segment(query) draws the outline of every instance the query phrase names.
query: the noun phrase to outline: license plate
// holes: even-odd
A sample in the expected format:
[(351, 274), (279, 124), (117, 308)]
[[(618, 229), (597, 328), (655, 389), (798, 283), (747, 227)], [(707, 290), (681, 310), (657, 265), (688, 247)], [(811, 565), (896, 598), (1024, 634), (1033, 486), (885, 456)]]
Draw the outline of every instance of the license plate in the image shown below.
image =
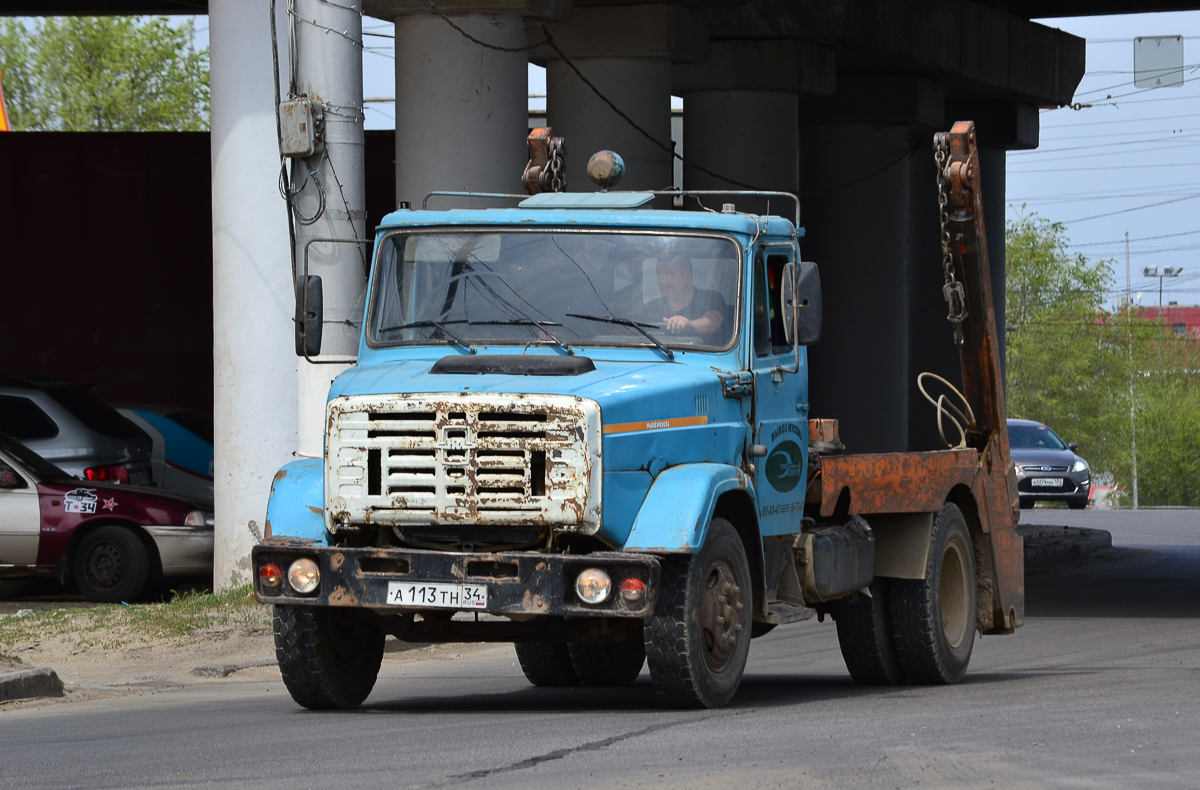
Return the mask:
[(1031, 486), (1036, 487), (1061, 487), (1063, 484), (1063, 478), (1031, 478)]
[(389, 582), (386, 599), (386, 604), (395, 605), (457, 609), (462, 610), (485, 609), (487, 605), (487, 586), (478, 584), (434, 582), (417, 583), (411, 582)]

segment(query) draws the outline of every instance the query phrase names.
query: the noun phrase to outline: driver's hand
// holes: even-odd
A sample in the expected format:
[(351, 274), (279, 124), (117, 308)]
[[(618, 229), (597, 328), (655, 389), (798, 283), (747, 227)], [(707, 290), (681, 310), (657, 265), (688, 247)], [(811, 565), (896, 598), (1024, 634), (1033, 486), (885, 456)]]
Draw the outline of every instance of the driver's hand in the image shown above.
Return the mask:
[(691, 321), (682, 315), (675, 315), (664, 319), (667, 330), (673, 333), (678, 333), (688, 329), (691, 325)]

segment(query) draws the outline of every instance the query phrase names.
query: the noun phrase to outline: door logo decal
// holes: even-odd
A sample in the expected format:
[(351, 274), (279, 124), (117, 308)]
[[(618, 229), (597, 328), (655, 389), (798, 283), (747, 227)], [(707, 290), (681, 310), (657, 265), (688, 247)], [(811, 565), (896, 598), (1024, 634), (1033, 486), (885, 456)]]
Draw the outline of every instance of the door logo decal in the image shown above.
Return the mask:
[(788, 492), (795, 488), (801, 479), (801, 466), (803, 462), (803, 455), (800, 447), (797, 443), (790, 440), (786, 440), (777, 444), (766, 460), (765, 467), (765, 474), (772, 487), (779, 492)]

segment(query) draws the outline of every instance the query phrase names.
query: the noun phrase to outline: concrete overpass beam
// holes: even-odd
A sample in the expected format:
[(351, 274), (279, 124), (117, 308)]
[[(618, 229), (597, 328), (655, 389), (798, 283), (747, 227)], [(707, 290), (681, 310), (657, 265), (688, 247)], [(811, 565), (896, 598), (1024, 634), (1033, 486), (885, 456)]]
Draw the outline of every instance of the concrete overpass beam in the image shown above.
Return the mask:
[[(627, 172), (620, 189), (662, 189), (672, 186), (673, 168), (670, 127), (671, 61), (703, 59), (707, 51), (707, 31), (701, 14), (689, 6), (656, 4), (605, 7), (577, 6), (569, 23), (547, 25), (557, 50), (543, 44), (533, 51), (533, 59), (547, 68), (547, 119), (555, 134), (566, 138), (568, 185), (571, 190), (590, 190), (585, 164), (594, 152), (608, 148), (623, 156)], [(540, 29), (531, 29), (528, 40), (537, 44), (546, 38)], [(605, 98), (636, 124), (639, 131), (605, 102)], [(579, 73), (597, 90), (593, 91), (580, 77)]]

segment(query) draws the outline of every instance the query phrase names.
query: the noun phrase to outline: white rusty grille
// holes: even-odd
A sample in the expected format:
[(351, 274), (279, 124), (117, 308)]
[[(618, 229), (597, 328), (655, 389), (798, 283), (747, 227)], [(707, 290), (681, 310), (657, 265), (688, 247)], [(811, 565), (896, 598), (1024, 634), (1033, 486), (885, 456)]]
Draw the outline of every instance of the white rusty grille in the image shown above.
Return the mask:
[(329, 403), (326, 444), (326, 521), (332, 532), (342, 524), (431, 525), (554, 525), (593, 534), (600, 526), (600, 415), (597, 403), (571, 396), (467, 394), (450, 393), (407, 396), (353, 396), (337, 398)]

